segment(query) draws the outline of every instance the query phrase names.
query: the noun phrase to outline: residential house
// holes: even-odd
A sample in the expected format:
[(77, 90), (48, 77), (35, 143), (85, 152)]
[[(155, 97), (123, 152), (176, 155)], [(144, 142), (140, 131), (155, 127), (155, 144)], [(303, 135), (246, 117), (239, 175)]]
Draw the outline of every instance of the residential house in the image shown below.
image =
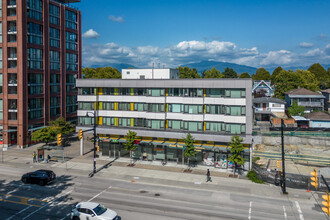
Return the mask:
[(321, 91), (323, 96), (325, 96), (324, 105), (324, 110), (329, 112), (330, 114), (330, 89), (325, 89), (327, 90), (323, 90)]
[(315, 110), (323, 110), (324, 106), (324, 101), (325, 97), (321, 94), (317, 92), (314, 92), (304, 88), (299, 88), (286, 92), (285, 94), (286, 108), (291, 107), (295, 101), (300, 106), (304, 106), (305, 108), (305, 113), (309, 113)]
[(308, 114), (304, 115), (305, 118), (310, 120), (309, 123), (309, 127), (314, 128), (330, 128), (330, 114), (323, 112), (315, 112)]
[(272, 117), (285, 117), (285, 106), (286, 102), (280, 99), (273, 98), (269, 97), (262, 97), (258, 98), (253, 98), (253, 103), (255, 118), (256, 121), (270, 121), (271, 116)]
[(274, 88), (275, 87), (271, 86), (271, 81), (259, 80), (253, 82), (253, 88), (252, 92), (254, 95), (254, 97), (264, 97), (264, 96), (268, 97), (272, 97), (274, 94)]

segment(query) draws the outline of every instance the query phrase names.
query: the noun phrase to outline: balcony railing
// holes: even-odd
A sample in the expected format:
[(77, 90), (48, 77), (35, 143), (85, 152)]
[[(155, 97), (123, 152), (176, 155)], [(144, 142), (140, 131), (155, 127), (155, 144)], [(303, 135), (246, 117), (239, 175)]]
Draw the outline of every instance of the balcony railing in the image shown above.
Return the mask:
[(298, 105), (303, 106), (317, 106), (322, 107), (323, 105), (323, 103), (321, 102), (298, 102)]

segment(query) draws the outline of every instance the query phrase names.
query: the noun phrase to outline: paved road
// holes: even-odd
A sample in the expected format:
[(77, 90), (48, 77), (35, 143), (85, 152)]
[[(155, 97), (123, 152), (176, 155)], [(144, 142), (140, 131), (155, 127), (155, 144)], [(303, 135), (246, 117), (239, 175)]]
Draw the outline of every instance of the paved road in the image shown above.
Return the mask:
[(320, 219), (326, 219), (314, 201), (300, 200), (289, 200), (285, 198), (274, 198), (231, 192), (202, 189), (180, 186), (171, 186), (139, 182), (138, 178), (134, 182), (95, 176), (91, 178), (76, 173), (70, 174), (56, 170), (58, 178), (55, 183), (47, 186), (27, 185), (22, 184), (19, 179), (22, 174), (31, 170), (31, 167), (21, 168), (0, 166), (0, 219), (69, 219), (67, 215), (76, 204), (81, 201), (89, 201), (98, 202), (116, 211), (124, 219), (145, 219), (149, 220), (160, 219), (189, 219), (193, 220), (208, 219), (281, 219), (287, 220)]

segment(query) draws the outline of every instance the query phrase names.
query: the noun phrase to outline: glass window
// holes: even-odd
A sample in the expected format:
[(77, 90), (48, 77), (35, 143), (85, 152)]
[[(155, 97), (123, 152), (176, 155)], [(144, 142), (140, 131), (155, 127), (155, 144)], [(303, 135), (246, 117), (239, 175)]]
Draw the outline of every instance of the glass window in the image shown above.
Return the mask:
[(164, 120), (147, 120), (148, 126), (148, 128), (155, 129), (164, 129)]
[(76, 51), (77, 49), (77, 34), (70, 32), (66, 31), (66, 49), (71, 50), (72, 50)]
[(169, 88), (168, 91), (168, 96), (182, 96), (183, 92), (183, 89), (177, 88)]
[(144, 111), (144, 103), (134, 103), (134, 111)]
[(148, 96), (164, 96), (164, 89), (148, 89)]
[(215, 132), (221, 132), (222, 130), (222, 123), (218, 122), (206, 122), (205, 125), (206, 125), (205, 129), (208, 131)]
[(42, 45), (43, 43), (43, 29), (42, 25), (30, 22), (27, 25), (27, 40), (29, 44), (37, 44)]
[(145, 119), (143, 118), (134, 118), (134, 127), (145, 127)]
[[(2, 43), (2, 22), (0, 22), (0, 43)], [(1, 2), (0, 1), (0, 3), (1, 3)]]
[(129, 118), (118, 118), (118, 125), (124, 127), (130, 127), (131, 125), (131, 119)]
[(225, 91), (224, 89), (213, 89), (207, 88), (209, 89), (205, 89), (206, 96), (209, 97), (223, 97), (225, 94), (224, 95)]
[(27, 16), (34, 19), (38, 20), (42, 20), (42, 9), (43, 7), (42, 0), (27, 0), (27, 6), (29, 10), (27, 12)]
[(184, 113), (195, 114), (201, 114), (203, 110), (203, 105), (184, 105)]
[(115, 118), (105, 117), (103, 117), (103, 125), (112, 126), (116, 125), (115, 124)]
[(69, 10), (65, 10), (65, 18), (66, 28), (73, 29), (73, 30), (77, 30), (77, 16), (76, 12)]
[(233, 98), (241, 98), (241, 90), (239, 89), (233, 89), (232, 88), (230, 97)]
[(94, 110), (94, 106), (95, 106), (94, 102), (79, 102), (79, 110)]
[(96, 89), (94, 88), (79, 88), (78, 93), (80, 95), (95, 95)]
[(4, 75), (0, 74), (0, 94), (4, 93), (3, 92), (3, 76)]
[(50, 67), (51, 70), (60, 70), (60, 52), (58, 51), (49, 51)]
[(67, 53), (66, 54), (66, 70), (71, 71), (77, 71), (78, 67), (77, 63), (78, 61), (78, 59), (77, 54)]
[(184, 123), (183, 121), (184, 126), (184, 130), (193, 131), (202, 131), (202, 122), (189, 122), (185, 121)]
[(55, 5), (51, 4), (49, 4), (49, 22), (52, 24), (59, 25), (59, 7)]
[(180, 130), (182, 126), (182, 121), (178, 120), (168, 120), (168, 128), (171, 129), (176, 130)]
[(230, 133), (233, 134), (241, 134), (241, 125), (239, 124), (230, 124)]
[(240, 116), (241, 114), (241, 106), (231, 106), (230, 109), (230, 115), (236, 116)]
[(50, 27), (49, 30), (49, 46), (51, 47), (60, 48), (60, 30), (55, 28)]
[(32, 48), (28, 48), (27, 55), (28, 53), (28, 69), (42, 69), (43, 67), (43, 50), (41, 49)]
[(102, 106), (103, 104), (102, 108), (103, 106), (103, 110), (114, 110), (114, 103), (112, 102), (113, 103), (107, 102), (103, 102)]
[(164, 104), (148, 104), (148, 112), (164, 112)]
[(78, 122), (79, 125), (94, 125), (94, 118), (92, 117), (78, 117), (79, 121)]
[(181, 112), (181, 106), (183, 105), (179, 104), (169, 104), (168, 107), (168, 112), (172, 112), (179, 113)]
[(35, 99), (29, 99), (28, 102), (28, 107), (29, 111), (28, 114), (28, 118), (31, 120), (40, 118), (44, 117), (43, 116), (44, 109), (43, 111), (44, 106), (44, 102), (42, 98), (39, 98)]

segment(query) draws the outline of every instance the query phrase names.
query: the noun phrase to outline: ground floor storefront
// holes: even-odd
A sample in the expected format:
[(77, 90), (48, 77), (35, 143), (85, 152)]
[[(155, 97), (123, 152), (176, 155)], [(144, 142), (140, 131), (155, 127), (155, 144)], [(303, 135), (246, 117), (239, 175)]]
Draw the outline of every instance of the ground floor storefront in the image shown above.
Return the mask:
[[(179, 164), (187, 164), (187, 160), (184, 156), (184, 151), (185, 145), (183, 140), (167, 140), (148, 137), (136, 140), (136, 148), (132, 153), (133, 160), (154, 161), (158, 160), (164, 163), (171, 162), (175, 162)], [(196, 154), (189, 159), (191, 166), (211, 166), (225, 169), (233, 167), (233, 163), (228, 160), (231, 155), (228, 143), (200, 142), (197, 141), (194, 145)], [(99, 141), (100, 153), (103, 156), (107, 156), (110, 158), (130, 157), (130, 153), (125, 148), (126, 139), (123, 137), (112, 137), (101, 137)], [(246, 144), (241, 156), (245, 158), (245, 164), (241, 167), (245, 170), (250, 170), (250, 146)]]

